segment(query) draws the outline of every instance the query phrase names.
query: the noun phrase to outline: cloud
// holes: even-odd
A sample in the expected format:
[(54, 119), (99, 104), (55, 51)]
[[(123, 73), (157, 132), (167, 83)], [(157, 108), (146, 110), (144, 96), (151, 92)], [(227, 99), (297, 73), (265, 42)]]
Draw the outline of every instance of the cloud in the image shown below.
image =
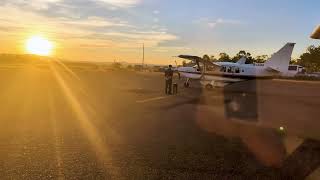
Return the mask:
[(153, 18), (153, 22), (156, 23), (160, 22), (159, 21), (159, 18)]
[(160, 14), (160, 11), (159, 10), (155, 10), (154, 9), (153, 14), (158, 15), (156, 14)]
[(62, 2), (64, 0), (11, 0), (6, 3), (11, 4), (13, 4), (19, 6), (30, 7), (37, 10), (45, 10), (49, 8), (49, 6), (54, 4)]
[[(94, 16), (90, 16), (86, 18), (78, 19), (80, 18), (69, 18), (49, 17), (38, 14), (34, 12), (27, 11), (23, 11), (17, 7), (11, 6), (3, 6), (5, 7), (0, 7), (0, 11), (3, 13), (0, 20), (1, 27), (15, 29), (20, 32), (11, 31), (7, 33), (18, 34), (29, 32), (42, 32), (47, 34), (62, 35), (69, 34), (73, 34), (73, 36), (84, 35), (94, 32), (94, 28), (109, 27), (122, 26), (126, 26), (126, 22), (117, 20), (110, 19)], [(91, 31), (88, 29), (92, 29)]]
[(212, 20), (208, 18), (201, 18), (199, 19), (194, 21), (194, 23), (199, 24), (203, 24), (212, 29), (220, 25), (239, 25), (244, 23), (238, 20), (226, 19), (219, 18), (215, 20)]
[(120, 7), (124, 8), (133, 7), (140, 3), (142, 1), (140, 0), (96, 0), (94, 1), (106, 3), (113, 6)]
[(128, 26), (125, 24), (127, 23), (123, 21), (113, 22), (109, 20), (109, 21), (104, 18), (95, 16), (89, 16), (88, 18), (84, 19), (70, 19), (62, 20), (61, 23), (63, 23), (67, 25), (70, 25), (88, 28), (93, 27), (93, 28), (98, 27), (123, 26)]
[(21, 10), (19, 6), (7, 5), (5, 6), (0, 6), (0, 10), (3, 14), (0, 18), (0, 37), (12, 40), (22, 42), (29, 36), (38, 33), (47, 37), (61, 45), (60, 48), (78, 47), (81, 48), (104, 48), (108, 47), (117, 48), (136, 48), (137, 44), (144, 43), (148, 47), (155, 47), (162, 43), (178, 39), (179, 37), (173, 34), (168, 33), (168, 29), (159, 27), (157, 28), (147, 27), (137, 27), (129, 23), (118, 18), (113, 19), (97, 16), (91, 16), (79, 18), (65, 17), (48, 16), (37, 11), (29, 11)]
[(217, 23), (215, 22), (208, 22), (208, 26), (211, 28), (212, 28), (216, 27)]
[(159, 47), (155, 49), (151, 50), (154, 52), (163, 53), (173, 52), (171, 51), (178, 52), (176, 51), (180, 52), (184, 52), (189, 51), (190, 53), (191, 48), (186, 47), (174, 46), (170, 46), (168, 47)]
[(112, 32), (104, 33), (103, 35), (108, 38), (109, 37), (114, 37), (118, 38), (120, 42), (125, 42), (133, 44), (135, 47), (137, 43), (146, 43), (144, 44), (148, 47), (158, 46), (158, 45), (167, 41), (177, 40), (179, 37), (175, 35), (166, 32), (156, 31), (135, 31), (133, 32)]
[(231, 24), (235, 25), (239, 24), (243, 24), (243, 22), (238, 20), (226, 19), (225, 19), (220, 18), (216, 20), (217, 23), (222, 24)]

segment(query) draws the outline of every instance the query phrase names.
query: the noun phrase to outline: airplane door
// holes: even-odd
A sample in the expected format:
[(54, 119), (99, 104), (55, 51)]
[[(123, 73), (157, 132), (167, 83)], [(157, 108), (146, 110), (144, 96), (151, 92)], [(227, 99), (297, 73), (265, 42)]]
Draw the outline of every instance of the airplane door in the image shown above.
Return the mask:
[(231, 74), (232, 74), (232, 67), (228, 67), (227, 65), (226, 69), (226, 73)]
[(235, 66), (231, 67), (231, 73), (232, 75), (236, 75), (240, 73), (240, 69), (241, 68)]
[(235, 73), (235, 68), (237, 68), (233, 66), (232, 68), (231, 66), (231, 74), (234, 75)]

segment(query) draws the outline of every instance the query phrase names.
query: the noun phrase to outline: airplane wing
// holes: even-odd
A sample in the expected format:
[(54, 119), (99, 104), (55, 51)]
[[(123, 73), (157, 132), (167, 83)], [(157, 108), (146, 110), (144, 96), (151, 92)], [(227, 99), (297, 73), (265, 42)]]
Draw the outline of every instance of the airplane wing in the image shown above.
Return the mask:
[(311, 38), (316, 39), (320, 39), (320, 25), (319, 25), (312, 34), (311, 37)]
[(203, 60), (201, 57), (189, 55), (180, 55), (177, 57), (184, 59), (190, 60), (194, 62), (199, 61), (199, 62)]
[(217, 64), (210, 61), (206, 61), (202, 58), (197, 56), (187, 55), (180, 55), (177, 57), (184, 59), (190, 60), (198, 64), (198, 63), (202, 63), (208, 65), (216, 67), (220, 67), (221, 66)]
[(196, 63), (199, 69), (201, 69), (200, 66), (200, 64), (198, 63), (202, 62), (202, 58), (198, 57), (199, 56), (184, 55), (180, 55), (177, 57), (184, 59), (191, 60), (191, 61)]

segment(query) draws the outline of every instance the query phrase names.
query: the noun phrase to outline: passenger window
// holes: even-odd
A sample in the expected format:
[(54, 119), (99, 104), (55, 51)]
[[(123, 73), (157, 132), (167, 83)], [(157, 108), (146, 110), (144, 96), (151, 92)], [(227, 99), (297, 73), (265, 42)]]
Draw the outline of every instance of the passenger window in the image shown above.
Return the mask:
[(235, 73), (240, 73), (240, 68), (236, 67), (235, 69)]
[(229, 73), (233, 72), (231, 70), (231, 67), (227, 67), (227, 72)]

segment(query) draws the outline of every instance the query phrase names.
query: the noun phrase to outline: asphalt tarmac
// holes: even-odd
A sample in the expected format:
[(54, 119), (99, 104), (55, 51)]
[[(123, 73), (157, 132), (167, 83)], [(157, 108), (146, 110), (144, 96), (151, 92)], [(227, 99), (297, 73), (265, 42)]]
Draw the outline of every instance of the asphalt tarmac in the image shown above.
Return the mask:
[[(183, 80), (175, 80), (179, 85), (179, 91), (177, 95), (168, 96), (164, 94), (164, 83), (163, 74), (143, 72), (75, 69), (70, 69), (61, 65), (53, 63), (44, 67), (0, 67), (0, 171), (1, 179), (258, 179), (268, 179), (284, 177), (281, 173), (281, 165), (290, 152), (290, 144), (295, 144), (283, 140), (283, 133), (277, 130), (282, 127), (287, 137), (294, 137), (297, 142), (305, 138), (320, 140), (318, 108), (320, 104), (320, 82), (307, 82), (280, 80), (263, 80), (254, 82), (253, 86), (248, 82), (244, 82), (239, 85), (232, 85), (227, 89), (220, 88), (209, 91), (203, 90), (197, 82), (193, 82), (188, 90), (182, 86)], [(247, 108), (251, 109), (252, 114), (246, 117)], [(246, 111), (235, 113), (239, 108)]]

